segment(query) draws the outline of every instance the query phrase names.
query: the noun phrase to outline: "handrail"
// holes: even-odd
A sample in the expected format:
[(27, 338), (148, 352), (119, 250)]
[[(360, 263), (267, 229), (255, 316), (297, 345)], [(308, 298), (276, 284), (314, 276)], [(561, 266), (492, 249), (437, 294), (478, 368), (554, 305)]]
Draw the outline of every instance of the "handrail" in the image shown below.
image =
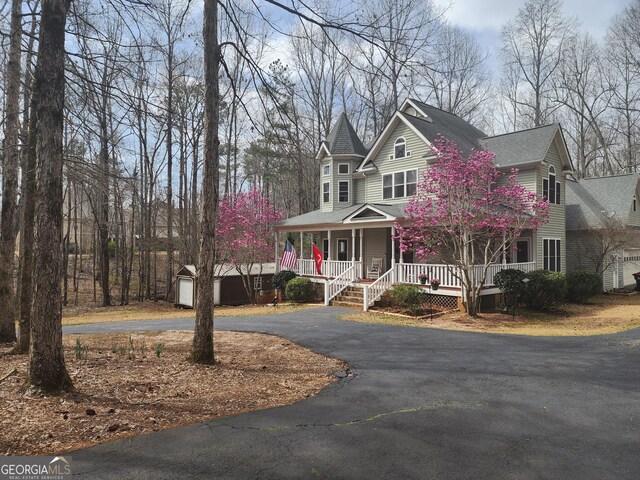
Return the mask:
[(350, 285), (352, 284), (353, 276), (356, 267), (357, 266), (353, 265), (346, 270), (340, 275), (335, 278), (329, 282), (325, 283), (325, 306), (328, 306), (331, 300)]
[(371, 284), (363, 287), (363, 303), (364, 311), (368, 311), (370, 305), (371, 305), (386, 291), (393, 286), (394, 280), (394, 267), (393, 267), (378, 278), (378, 279)]

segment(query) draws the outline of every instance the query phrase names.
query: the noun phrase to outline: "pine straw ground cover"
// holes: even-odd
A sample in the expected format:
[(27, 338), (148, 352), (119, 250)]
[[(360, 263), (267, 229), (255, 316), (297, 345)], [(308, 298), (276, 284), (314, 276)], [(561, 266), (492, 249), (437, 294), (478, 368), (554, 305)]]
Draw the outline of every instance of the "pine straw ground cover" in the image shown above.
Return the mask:
[(457, 311), (442, 314), (434, 317), (410, 318), (387, 314), (381, 311), (360, 312), (339, 317), (345, 320), (368, 323), (377, 323), (401, 326), (430, 328), (476, 332), (514, 334), (538, 336), (577, 336), (609, 334), (640, 327), (640, 295), (636, 294), (627, 296), (615, 295), (598, 295), (587, 305), (567, 304), (561, 305), (551, 312), (538, 312), (517, 308), (515, 321), (511, 314), (494, 312), (490, 313), (481, 313), (476, 319)]
[(64, 335), (66, 363), (75, 386), (75, 392), (49, 397), (25, 397), (18, 394), (27, 370), (27, 356), (6, 355), (8, 345), (0, 347), (0, 379), (16, 368), (15, 372), (0, 383), (0, 455), (14, 455), (57, 454), (119, 439), (235, 414), (289, 404), (313, 395), (335, 379), (335, 372), (347, 370), (345, 363), (312, 352), (280, 337), (255, 333), (215, 332), (215, 346), (218, 363), (209, 367), (187, 363), (193, 333), (180, 331), (156, 333), (81, 335)]

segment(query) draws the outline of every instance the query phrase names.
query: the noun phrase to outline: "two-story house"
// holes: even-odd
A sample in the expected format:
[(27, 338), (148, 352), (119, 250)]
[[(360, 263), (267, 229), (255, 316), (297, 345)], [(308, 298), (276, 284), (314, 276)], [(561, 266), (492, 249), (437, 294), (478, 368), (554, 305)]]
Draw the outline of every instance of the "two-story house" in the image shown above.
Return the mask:
[[(299, 258), (297, 273), (326, 282), (325, 299), (327, 303), (354, 283), (364, 289), (363, 302), (365, 310), (387, 289), (395, 283), (417, 283), (421, 272), (441, 280), (440, 296), (459, 297), (461, 293), (460, 283), (448, 265), (417, 263), (410, 251), (401, 256), (398, 243), (394, 239), (394, 224), (406, 221), (404, 210), (429, 162), (435, 159), (432, 146), (439, 134), (455, 142), (465, 154), (474, 149), (484, 149), (495, 153), (495, 166), (508, 172), (517, 167), (519, 183), (550, 199), (550, 221), (536, 231), (525, 232), (513, 245), (512, 251), (505, 254), (502, 263), (491, 269), (487, 282), (487, 293), (495, 293), (492, 283), (492, 276), (506, 265), (528, 271), (539, 268), (565, 272), (565, 175), (573, 169), (560, 126), (556, 124), (491, 137), (457, 116), (415, 100), (407, 99), (372, 144), (365, 148), (345, 114), (341, 115), (327, 138), (319, 147), (317, 158), (320, 164), (320, 206), (318, 210), (284, 220), (276, 228), (276, 239), (281, 233), (301, 240), (297, 244)], [(323, 251), (324, 261), (321, 276), (317, 274), (310, 251), (304, 251), (305, 237), (312, 234)]]

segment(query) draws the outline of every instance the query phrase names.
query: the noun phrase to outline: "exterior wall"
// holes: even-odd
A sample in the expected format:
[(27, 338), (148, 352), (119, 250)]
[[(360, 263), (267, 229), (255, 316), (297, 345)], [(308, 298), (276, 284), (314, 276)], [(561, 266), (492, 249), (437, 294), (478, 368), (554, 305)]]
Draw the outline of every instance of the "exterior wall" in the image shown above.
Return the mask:
[[(425, 155), (431, 153), (427, 144), (412, 130), (405, 123), (400, 123), (390, 135), (387, 141), (383, 146), (380, 151), (372, 160), (378, 168), (377, 172), (367, 175), (366, 198), (366, 203), (382, 203), (386, 204), (403, 203), (408, 201), (408, 197), (393, 199), (383, 199), (382, 184), (382, 176), (390, 173), (414, 169), (418, 169), (418, 182), (420, 179), (421, 173), (425, 171), (427, 167)], [(394, 153), (394, 143), (398, 137), (404, 137), (406, 141), (406, 151), (411, 153), (411, 155), (402, 159), (388, 159)]]
[[(221, 282), (220, 293), (221, 293), (220, 304), (225, 305), (238, 305), (250, 303), (243, 284), (242, 278), (237, 275), (232, 276), (223, 277)], [(273, 274), (262, 274), (262, 291), (272, 290), (273, 286), (272, 282)]]
[[(352, 229), (346, 230), (335, 230), (331, 231), (331, 245), (330, 249), (331, 255), (331, 260), (338, 260), (338, 239), (348, 239), (347, 246), (348, 244), (347, 253), (347, 261), (351, 261), (352, 258), (354, 245), (352, 245)], [(359, 228), (356, 229), (355, 250), (355, 257), (358, 261), (360, 254), (359, 249)], [(321, 239), (320, 244), (316, 245), (322, 250), (323, 242), (328, 236), (327, 231), (322, 231), (320, 235)]]
[(376, 228), (374, 229), (364, 229), (364, 273), (366, 277), (366, 269), (370, 267), (373, 258), (383, 258), (386, 265), (385, 271), (390, 267), (390, 234), (390, 228)]
[[(356, 200), (356, 192), (358, 179), (353, 179), (352, 172), (360, 162), (359, 158), (355, 157), (337, 158), (326, 156), (320, 161), (320, 189), (319, 193), (320, 203), (320, 210), (324, 212), (348, 207), (358, 203)], [(339, 202), (339, 185), (341, 181), (349, 181), (349, 198), (347, 202)], [(329, 194), (329, 203), (323, 202), (323, 183), (330, 182)], [(339, 174), (339, 165), (344, 164), (349, 165), (349, 172), (345, 174)], [(323, 174), (325, 166), (330, 166), (330, 171), (329, 175)]]
[(640, 226), (640, 188), (636, 188), (636, 212), (633, 211), (633, 198), (629, 198), (629, 205), (630, 207), (629, 211), (628, 224), (635, 226)]
[(366, 178), (359, 178), (353, 179), (354, 195), (355, 203), (359, 204), (363, 204), (367, 202), (366, 197), (366, 184), (367, 186)]
[[(548, 175), (548, 168), (550, 164), (554, 166), (556, 174), (556, 181), (560, 182), (561, 189), (560, 204), (550, 204), (549, 222), (538, 229), (534, 237), (535, 241), (535, 253), (536, 269), (543, 269), (543, 238), (556, 238), (561, 240), (561, 271), (566, 273), (567, 269), (567, 254), (566, 249), (567, 245), (566, 228), (565, 197), (566, 189), (565, 178), (562, 172), (563, 165), (555, 142), (553, 142), (550, 147), (545, 157), (545, 161), (537, 167), (536, 190), (538, 195), (542, 195), (542, 179)], [(527, 182), (528, 173), (522, 178)]]

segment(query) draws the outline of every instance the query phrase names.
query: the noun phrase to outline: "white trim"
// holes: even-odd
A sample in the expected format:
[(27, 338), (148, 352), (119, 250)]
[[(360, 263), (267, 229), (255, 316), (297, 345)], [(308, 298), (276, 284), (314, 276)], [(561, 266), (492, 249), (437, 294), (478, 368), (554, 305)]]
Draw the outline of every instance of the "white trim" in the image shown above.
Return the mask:
[[(408, 198), (410, 198), (414, 195), (407, 195), (407, 173), (410, 172), (415, 171), (416, 175), (416, 181), (411, 183), (415, 183), (417, 192), (418, 176), (418, 168), (413, 168), (411, 169), (394, 171), (394, 172), (385, 173), (381, 175), (382, 179), (381, 186), (382, 189), (381, 194), (382, 201), (389, 200)], [(403, 181), (405, 195), (401, 196), (395, 196), (395, 175), (398, 173), (404, 173), (404, 183)], [(392, 196), (387, 198), (384, 197), (384, 176), (392, 175)]]
[(425, 120), (431, 123), (433, 122), (431, 118), (411, 99), (407, 98), (403, 103), (400, 108), (399, 110), (405, 113), (406, 113), (406, 109), (408, 105), (412, 107), (423, 116)]
[[(527, 263), (533, 261), (529, 258), (533, 256), (532, 245), (532, 237), (517, 237), (513, 242), (511, 248), (511, 263)], [(523, 262), (517, 262), (517, 242), (526, 242), (528, 245), (527, 250), (528, 248), (528, 259)]]
[[(331, 175), (331, 163), (330, 163), (326, 165), (322, 165), (322, 177), (326, 177)], [(327, 169), (328, 167), (328, 173), (325, 173), (325, 169)]]
[[(565, 262), (565, 259), (563, 259), (561, 254), (562, 252), (562, 244), (563, 240), (559, 237), (542, 237), (542, 268), (545, 269), (544, 266), (545, 255), (544, 254), (544, 244), (545, 240), (548, 240), (560, 242), (560, 249), (556, 251), (556, 257), (559, 257), (560, 261), (561, 268)], [(545, 270), (557, 272), (562, 272), (562, 268), (554, 270), (547, 269)]]
[[(329, 181), (327, 182), (322, 182), (321, 192), (322, 198), (322, 204), (331, 204), (332, 194), (331, 182)], [(325, 185), (329, 185), (328, 192), (329, 197), (328, 201), (325, 201), (324, 198), (325, 193), (324, 188)]]
[[(325, 156), (331, 156), (331, 155), (325, 142), (322, 142), (315, 157), (316, 159), (320, 159), (324, 157)], [(323, 148), (326, 153), (327, 154), (322, 156), (320, 155)]]
[(397, 218), (390, 215), (371, 205), (365, 204), (350, 215), (344, 218), (342, 223), (358, 223), (362, 221), (380, 221), (383, 219), (377, 218), (371, 219), (367, 219), (359, 220), (361, 219), (354, 220), (354, 218), (367, 209), (379, 214), (386, 218), (384, 220), (393, 221)]

